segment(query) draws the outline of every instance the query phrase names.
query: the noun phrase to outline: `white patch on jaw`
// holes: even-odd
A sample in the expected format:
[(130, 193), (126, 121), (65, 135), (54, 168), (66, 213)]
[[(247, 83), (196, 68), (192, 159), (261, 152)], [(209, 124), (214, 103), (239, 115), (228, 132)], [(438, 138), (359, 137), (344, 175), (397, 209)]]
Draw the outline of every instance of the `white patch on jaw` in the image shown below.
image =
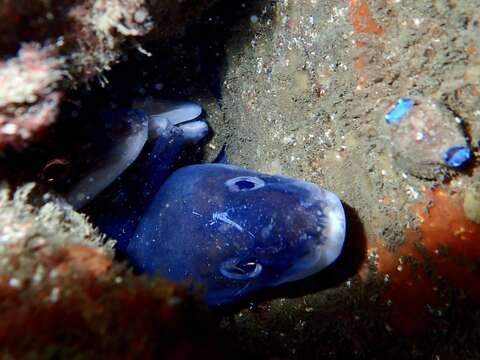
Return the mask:
[(326, 240), (324, 244), (320, 245), (317, 251), (323, 254), (325, 264), (323, 267), (327, 266), (334, 262), (338, 257), (343, 247), (343, 244), (345, 240), (346, 228), (346, 218), (344, 210), (340, 200), (336, 195), (328, 191), (324, 191), (324, 198), (323, 202), (325, 206), (323, 209), (323, 214), (327, 219), (327, 225), (323, 230), (322, 235)]

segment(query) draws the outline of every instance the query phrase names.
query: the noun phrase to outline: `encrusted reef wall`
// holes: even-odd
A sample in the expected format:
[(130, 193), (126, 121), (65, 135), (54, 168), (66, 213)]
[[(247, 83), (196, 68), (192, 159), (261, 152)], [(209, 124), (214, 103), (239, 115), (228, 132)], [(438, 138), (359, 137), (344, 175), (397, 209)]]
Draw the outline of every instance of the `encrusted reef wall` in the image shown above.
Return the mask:
[[(356, 214), (365, 231), (367, 260), (355, 275), (335, 288), (298, 298), (281, 298), (238, 313), (235, 318), (235, 327), (225, 324), (253, 353), (260, 351), (263, 356), (346, 358), (474, 358), (480, 357), (478, 323), (480, 232), (479, 172), (478, 161), (480, 114), (479, 50), (480, 44), (479, 1), (472, 1), (282, 0), (258, 4), (232, 32), (227, 47), (227, 68), (223, 84), (224, 127), (227, 131), (231, 162), (262, 170), (305, 178), (335, 191)], [(392, 120), (404, 109), (397, 99), (413, 99), (413, 110), (406, 111), (394, 125)], [(463, 168), (451, 162), (450, 152), (459, 150)], [(359, 231), (350, 238), (350, 244), (363, 243), (363, 233)], [(247, 25), (250, 31), (241, 32)]]
[(186, 289), (160, 279), (147, 279), (133, 275), (127, 267), (116, 262), (113, 258), (112, 243), (91, 226), (84, 216), (73, 211), (71, 206), (30, 182), (13, 193), (5, 183), (0, 189), (0, 341), (2, 358), (52, 358), (131, 357), (148, 358), (160, 356), (168, 358), (190, 358), (199, 355), (217, 358), (222, 354), (214, 344), (216, 328), (212, 317), (187, 293)]
[(134, 43), (139, 51), (148, 56), (137, 40), (147, 35), (159, 41), (169, 36), (181, 32), (185, 24), (213, 3), (201, 0), (193, 1), (117, 0), (70, 0), (66, 1), (48, 0), (1, 0), (0, 5), (0, 55), (2, 59), (0, 65), (0, 151), (20, 150), (40, 140), (59, 115), (61, 102), (66, 99), (65, 93), (73, 88), (86, 82), (106, 82), (103, 72), (107, 71), (118, 61), (121, 54), (121, 45), (127, 40)]
[[(0, 4), (0, 161), (0, 358), (144, 358), (163, 357), (168, 358), (221, 357), (221, 349), (213, 343), (219, 339), (215, 320), (198, 299), (188, 294), (186, 288), (160, 279), (148, 279), (134, 275), (128, 267), (114, 259), (113, 242), (97, 231), (83, 215), (76, 212), (62, 199), (35, 183), (25, 183), (24, 172), (29, 173), (29, 161), (39, 154), (37, 145), (50, 139), (64, 105), (79, 100), (70, 94), (76, 89), (105, 88), (107, 80), (103, 74), (120, 60), (123, 45), (128, 44), (144, 57), (148, 55), (137, 40), (149, 34), (151, 42), (181, 32), (187, 22), (193, 19), (214, 2), (196, 1), (171, 1), (113, 0), (32, 1), (2, 0)], [(63, 116), (66, 123), (74, 118), (68, 110)], [(14, 170), (5, 163), (15, 164)], [(34, 176), (29, 179), (41, 180)]]

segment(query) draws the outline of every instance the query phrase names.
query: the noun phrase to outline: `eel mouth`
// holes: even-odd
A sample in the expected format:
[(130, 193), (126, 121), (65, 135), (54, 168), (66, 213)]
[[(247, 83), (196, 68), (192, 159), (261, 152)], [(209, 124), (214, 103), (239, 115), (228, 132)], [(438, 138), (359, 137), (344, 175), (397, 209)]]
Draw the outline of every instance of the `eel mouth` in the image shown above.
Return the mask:
[(154, 122), (158, 119), (163, 118), (168, 120), (172, 126), (178, 125), (190, 121), (198, 119), (201, 116), (203, 111), (200, 105), (193, 102), (185, 101), (175, 102), (164, 100), (156, 100), (134, 101), (134, 108), (139, 108), (146, 112), (151, 118), (152, 122)]
[(208, 135), (209, 129), (208, 123), (201, 117), (202, 113), (202, 109), (199, 105), (192, 102), (180, 102), (176, 103), (167, 101), (160, 101), (146, 101), (143, 106), (150, 117), (149, 126), (149, 138), (151, 139), (159, 136), (172, 127), (180, 129), (185, 142), (195, 144), (203, 139)]
[(77, 209), (82, 208), (106, 188), (127, 168), (137, 159), (147, 141), (162, 136), (171, 137), (174, 132), (181, 136), (181, 141), (186, 144), (196, 144), (203, 140), (209, 133), (209, 127), (207, 122), (200, 118), (203, 110), (199, 105), (192, 102), (174, 102), (158, 100), (154, 101), (144, 101), (146, 111), (142, 110), (133, 110), (125, 112), (120, 111), (111, 113), (103, 119), (107, 125), (109, 138), (114, 139), (108, 151), (98, 151), (94, 167), (68, 191), (67, 200)]
[(295, 185), (308, 190), (315, 203), (321, 202), (322, 214), (317, 216), (322, 216), (321, 222), (325, 226), (318, 235), (322, 238), (311, 252), (296, 262), (288, 271), (277, 284), (296, 281), (306, 278), (315, 274), (332, 264), (338, 259), (342, 252), (346, 236), (346, 216), (345, 211), (340, 199), (333, 193), (321, 188), (314, 184), (302, 181), (296, 181)]

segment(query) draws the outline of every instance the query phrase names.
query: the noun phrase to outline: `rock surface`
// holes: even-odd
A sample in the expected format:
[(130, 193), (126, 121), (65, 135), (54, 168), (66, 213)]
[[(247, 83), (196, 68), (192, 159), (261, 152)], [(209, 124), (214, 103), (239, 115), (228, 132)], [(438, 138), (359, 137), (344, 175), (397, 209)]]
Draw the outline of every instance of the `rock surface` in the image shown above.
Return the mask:
[(190, 358), (199, 354), (219, 359), (220, 351), (213, 347), (215, 324), (212, 317), (188, 295), (185, 288), (160, 279), (147, 279), (133, 275), (127, 268), (114, 261), (111, 241), (106, 242), (102, 235), (89, 224), (85, 216), (75, 213), (69, 205), (29, 183), (12, 193), (4, 183), (0, 190), (0, 332), (0, 357), (5, 358), (61, 358), (124, 357), (128, 348), (128, 356), (144, 358), (160, 356), (170, 358)]

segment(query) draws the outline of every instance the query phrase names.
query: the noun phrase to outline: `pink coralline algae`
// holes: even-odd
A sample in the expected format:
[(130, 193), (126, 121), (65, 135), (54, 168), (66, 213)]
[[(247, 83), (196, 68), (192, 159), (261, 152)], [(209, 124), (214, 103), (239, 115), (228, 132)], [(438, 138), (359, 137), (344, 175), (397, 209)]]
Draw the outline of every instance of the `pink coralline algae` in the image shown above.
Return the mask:
[(99, 74), (100, 70), (107, 69), (118, 59), (119, 53), (118, 46), (125, 37), (134, 37), (143, 36), (151, 30), (152, 24), (149, 13), (144, 5), (145, 0), (99, 0), (92, 2), (86, 1), (70, 9), (69, 16), (72, 20), (73, 30), (65, 34), (65, 42), (78, 47), (78, 53), (73, 52), (69, 58), (74, 66), (70, 68), (74, 74), (79, 73), (83, 76), (89, 78)]
[(58, 110), (58, 105), (62, 96), (62, 92), (58, 90), (58, 83), (63, 76), (62, 67), (64, 63), (62, 59), (51, 56), (55, 50), (51, 47), (42, 47), (32, 44), (24, 44), (18, 53), (18, 56), (7, 61), (0, 63), (0, 152), (8, 145), (16, 149), (22, 149), (31, 139), (33, 134), (40, 135), (55, 120)]
[[(56, 119), (59, 113), (59, 106), (65, 92), (82, 82), (94, 80), (118, 60), (120, 53), (119, 46), (125, 38), (145, 35), (153, 26), (144, 0), (89, 0), (65, 2), (61, 3), (54, 1), (44, 3), (19, 0), (18, 4), (9, 2), (5, 4), (7, 10), (0, 11), (0, 21), (18, 25), (21, 29), (0, 40), (0, 52), (4, 57), (0, 64), (0, 154), (9, 149), (19, 151), (36, 142), (44, 136), (46, 130)], [(19, 50), (16, 54), (11, 53), (17, 46)]]

